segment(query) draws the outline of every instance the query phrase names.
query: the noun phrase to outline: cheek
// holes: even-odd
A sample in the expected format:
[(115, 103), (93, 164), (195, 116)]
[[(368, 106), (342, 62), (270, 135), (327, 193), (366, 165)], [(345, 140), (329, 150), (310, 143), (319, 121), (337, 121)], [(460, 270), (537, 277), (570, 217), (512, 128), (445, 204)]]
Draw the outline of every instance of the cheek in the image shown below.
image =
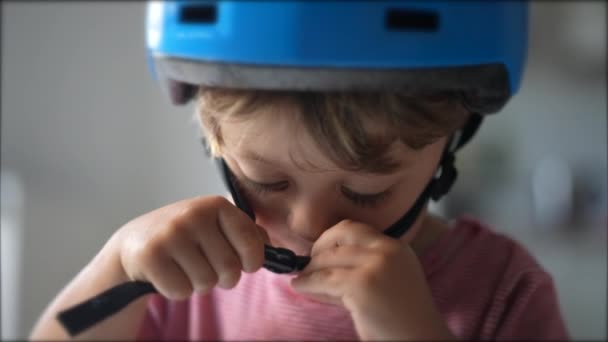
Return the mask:
[(286, 213), (287, 209), (284, 205), (284, 201), (280, 201), (276, 199), (264, 199), (258, 198), (254, 195), (245, 194), (245, 196), (256, 217), (256, 223), (265, 229), (272, 230), (285, 224)]
[[(366, 223), (371, 225), (380, 231), (383, 231), (390, 227), (410, 211), (430, 179), (429, 175), (420, 174), (418, 175), (408, 175), (407, 179), (401, 184), (397, 186), (394, 192), (390, 198), (376, 209), (353, 211), (349, 213), (349, 218)], [(415, 236), (419, 229), (421, 218), (425, 215), (423, 209), (419, 214), (414, 223), (400, 239), (407, 241), (411, 241)]]
[(351, 210), (348, 216), (349, 218), (369, 224), (381, 231), (385, 230), (391, 226), (409, 212), (422, 190), (427, 179), (417, 179), (410, 177), (395, 188), (392, 195), (383, 203), (376, 208), (361, 210)]

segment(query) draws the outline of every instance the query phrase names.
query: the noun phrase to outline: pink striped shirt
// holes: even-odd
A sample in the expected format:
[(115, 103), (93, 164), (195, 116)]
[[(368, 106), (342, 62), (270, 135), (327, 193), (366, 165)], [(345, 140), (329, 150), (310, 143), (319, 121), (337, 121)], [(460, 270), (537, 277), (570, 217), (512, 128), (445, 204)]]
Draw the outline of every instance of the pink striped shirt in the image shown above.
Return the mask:
[[(568, 334), (561, 316), (554, 285), (551, 277), (520, 244), (466, 216), (453, 222), (449, 231), (430, 247), (420, 259), (437, 307), (454, 335), (463, 339), (537, 340), (541, 339), (568, 340)], [(289, 286), (289, 276), (274, 274), (263, 269), (253, 274), (243, 273), (240, 283), (231, 290), (215, 289), (206, 296), (196, 295), (185, 301), (170, 301), (158, 295), (151, 296), (138, 336), (142, 340), (358, 340), (349, 312), (340, 307), (313, 302), (295, 293)]]

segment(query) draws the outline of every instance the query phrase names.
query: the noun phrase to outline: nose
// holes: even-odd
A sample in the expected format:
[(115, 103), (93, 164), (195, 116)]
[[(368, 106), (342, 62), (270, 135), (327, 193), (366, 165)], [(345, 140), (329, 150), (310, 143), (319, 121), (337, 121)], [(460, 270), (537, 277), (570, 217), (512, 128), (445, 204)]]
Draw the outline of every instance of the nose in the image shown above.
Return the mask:
[(299, 237), (308, 241), (315, 242), (324, 231), (341, 221), (342, 219), (332, 204), (327, 201), (311, 198), (306, 199), (300, 199), (292, 204), (288, 216), (288, 223), (290, 231)]

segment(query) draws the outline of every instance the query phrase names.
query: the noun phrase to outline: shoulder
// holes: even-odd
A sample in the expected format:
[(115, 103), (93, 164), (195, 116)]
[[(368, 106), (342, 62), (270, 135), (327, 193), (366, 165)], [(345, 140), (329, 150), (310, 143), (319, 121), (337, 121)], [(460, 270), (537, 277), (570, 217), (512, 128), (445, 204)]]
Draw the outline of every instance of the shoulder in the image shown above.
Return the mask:
[(458, 282), (467, 283), (474, 282), (493, 289), (495, 296), (506, 296), (517, 289), (521, 290), (523, 283), (532, 288), (552, 281), (551, 276), (525, 247), (523, 244), (472, 217), (464, 216), (451, 222), (451, 227), (436, 247), (428, 254), (429, 260), (425, 260), (428, 267), (427, 274), (438, 273), (435, 275), (443, 279), (443, 275)]
[(526, 273), (533, 274), (539, 274), (546, 273), (542, 267), (521, 243), (470, 216), (464, 216), (450, 222), (450, 228), (444, 235), (423, 257), (422, 261), (425, 266), (429, 268), (430, 273), (456, 266), (460, 268), (479, 268), (489, 270), (510, 277), (521, 275)]
[(452, 222), (450, 229), (425, 259), (430, 284), (438, 304), (463, 334), (473, 338), (555, 338), (567, 336), (558, 305), (556, 293), (551, 275), (545, 270), (521, 243), (471, 217), (462, 217)]

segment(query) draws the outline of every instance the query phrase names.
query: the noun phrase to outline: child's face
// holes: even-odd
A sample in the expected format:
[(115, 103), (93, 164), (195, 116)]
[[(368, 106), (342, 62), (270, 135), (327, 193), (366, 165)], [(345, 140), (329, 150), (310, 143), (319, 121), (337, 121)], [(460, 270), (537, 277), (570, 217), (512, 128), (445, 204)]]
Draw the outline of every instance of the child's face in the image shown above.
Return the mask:
[[(395, 143), (390, 152), (401, 162), (401, 166), (394, 172), (387, 174), (373, 174), (340, 169), (317, 146), (293, 113), (293, 108), (283, 106), (270, 113), (250, 113), (254, 119), (228, 120), (222, 123), (222, 133), (224, 141), (222, 155), (244, 189), (244, 194), (256, 216), (257, 224), (266, 229), (273, 245), (288, 248), (299, 254), (307, 255), (316, 239), (326, 230), (345, 218), (375, 226), (380, 231), (389, 227), (409, 210), (435, 172), (445, 142), (444, 138), (420, 150), (414, 150), (399, 142)], [(423, 211), (414, 226), (401, 238), (412, 242), (427, 211)]]

